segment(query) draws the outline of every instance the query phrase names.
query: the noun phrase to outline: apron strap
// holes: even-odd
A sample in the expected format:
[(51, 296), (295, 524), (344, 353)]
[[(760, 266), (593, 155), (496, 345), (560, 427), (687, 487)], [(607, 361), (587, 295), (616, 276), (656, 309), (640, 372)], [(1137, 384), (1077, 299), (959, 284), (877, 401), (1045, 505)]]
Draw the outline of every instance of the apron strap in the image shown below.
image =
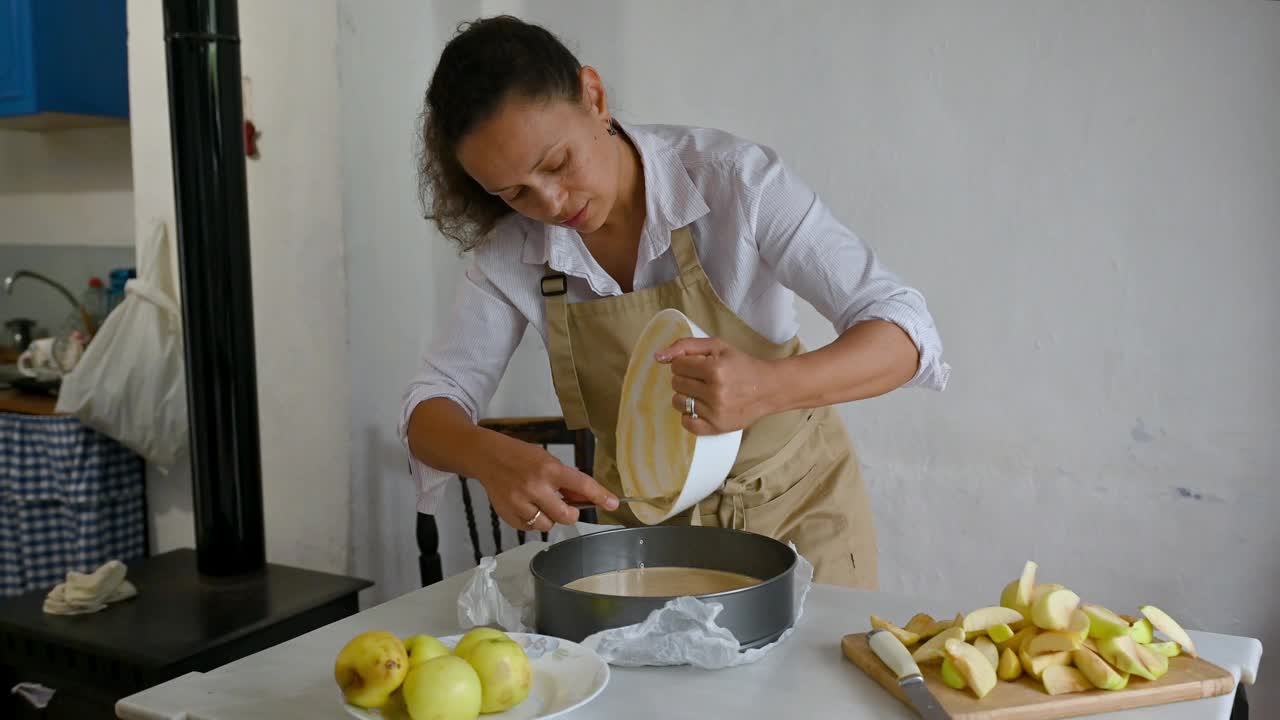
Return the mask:
[(699, 261), (690, 225), (671, 231), (671, 247), (681, 278), (687, 283), (691, 280), (705, 275), (702, 266)]
[(561, 405), (563, 417), (567, 427), (573, 430), (589, 427), (589, 421), (578, 378), (570, 332), (567, 296), (567, 279), (564, 274), (554, 272), (548, 266), (547, 273), (541, 280), (541, 293), (544, 298), (548, 339), (547, 347), (555, 390)]

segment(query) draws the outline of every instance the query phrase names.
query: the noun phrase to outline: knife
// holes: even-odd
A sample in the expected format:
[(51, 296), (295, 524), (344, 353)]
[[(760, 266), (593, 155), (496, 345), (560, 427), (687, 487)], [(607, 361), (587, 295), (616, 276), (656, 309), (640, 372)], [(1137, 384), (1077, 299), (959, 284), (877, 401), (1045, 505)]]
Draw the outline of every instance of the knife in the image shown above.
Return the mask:
[(866, 636), (872, 650), (897, 678), (899, 687), (903, 691), (918, 714), (926, 720), (949, 720), (949, 716), (928, 688), (917, 664), (901, 641), (889, 632), (876, 629)]

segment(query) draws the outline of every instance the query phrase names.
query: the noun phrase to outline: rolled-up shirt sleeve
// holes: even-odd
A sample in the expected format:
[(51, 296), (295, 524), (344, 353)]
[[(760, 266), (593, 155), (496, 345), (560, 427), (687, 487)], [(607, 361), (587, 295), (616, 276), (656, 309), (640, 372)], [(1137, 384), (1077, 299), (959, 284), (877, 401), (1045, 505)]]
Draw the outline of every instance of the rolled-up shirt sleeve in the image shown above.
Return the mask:
[(738, 173), (746, 199), (745, 207), (762, 260), (771, 266), (782, 284), (813, 305), (841, 333), (859, 322), (876, 319), (892, 322), (904, 330), (919, 351), (919, 363), (914, 377), (905, 385), (944, 390), (951, 370), (942, 359), (942, 342), (923, 295), (880, 264), (871, 248), (837, 219), (816, 193), (791, 171), (767, 148), (757, 146), (742, 154)]
[[(407, 433), (409, 420), (415, 408), (424, 401), (435, 398), (446, 398), (456, 402), (475, 422), (488, 405), (526, 329), (528, 321), (490, 282), (479, 268), (472, 266), (462, 278), (448, 322), (442, 331), (436, 333), (425, 353), (420, 370), (409, 384), (404, 394), (398, 432), (405, 449), (409, 450)], [(418, 512), (434, 513), (443, 495), (445, 482), (453, 476), (423, 463), (409, 451), (410, 471), (419, 488)]]

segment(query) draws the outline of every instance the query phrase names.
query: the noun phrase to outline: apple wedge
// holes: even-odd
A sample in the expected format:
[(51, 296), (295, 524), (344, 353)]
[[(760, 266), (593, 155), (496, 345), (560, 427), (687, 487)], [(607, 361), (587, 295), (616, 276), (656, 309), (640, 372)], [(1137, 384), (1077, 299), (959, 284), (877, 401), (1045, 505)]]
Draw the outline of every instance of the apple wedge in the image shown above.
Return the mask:
[(965, 633), (959, 628), (952, 627), (945, 630), (929, 639), (914, 652), (912, 657), (918, 664), (932, 661), (945, 659), (945, 643), (950, 640), (962, 640)]
[(1155, 677), (1142, 661), (1138, 654), (1139, 646), (1129, 635), (1125, 635), (1097, 641), (1099, 652), (1106, 661), (1123, 673), (1131, 673), (1148, 680), (1155, 680)]
[(997, 670), (999, 665), (999, 651), (989, 637), (981, 636), (975, 640), (973, 644), (983, 655), (990, 663), (993, 670)]
[(1005, 643), (1005, 647), (1013, 650), (1017, 652), (1023, 644), (1030, 639), (1035, 637), (1039, 632), (1038, 628), (1033, 626), (1029, 626), (1017, 632)]
[(1027, 674), (1040, 681), (1045, 668), (1058, 665), (1069, 665), (1071, 661), (1071, 653), (1065, 652), (1053, 653), (1034, 657), (1028, 654), (1025, 645), (1019, 652), (1019, 657)]
[(1014, 609), (997, 606), (992, 606), (975, 610), (964, 617), (962, 624), (965, 633), (986, 632), (992, 627), (998, 625), (1005, 625), (1022, 620), (1022, 615)]
[(1030, 616), (1030, 604), (1023, 604), (1018, 601), (1019, 581), (1015, 580), (1008, 583), (1002, 591), (1000, 598), (1000, 606), (1018, 611), (1023, 617), (1024, 620), (1029, 620)]
[(887, 621), (875, 615), (870, 615), (870, 621), (872, 628), (883, 630), (891, 633), (905, 646), (910, 646), (916, 644), (920, 638), (918, 634), (910, 632)]
[(1050, 695), (1057, 695), (1082, 692), (1092, 689), (1093, 685), (1089, 681), (1078, 669), (1068, 666), (1060, 665), (1046, 668), (1043, 674), (1042, 681), (1046, 691)]
[(1088, 649), (1083, 648), (1072, 651), (1072, 660), (1074, 664), (1089, 681), (1095, 687), (1106, 690), (1115, 690), (1124, 689), (1127, 685), (1129, 675), (1120, 673), (1103, 660), (1100, 656)]
[(1150, 621), (1154, 628), (1171, 640), (1179, 644), (1184, 652), (1193, 658), (1198, 657), (1194, 644), (1186, 631), (1171, 617), (1166, 613), (1153, 605), (1147, 605), (1142, 607), (1140, 611), (1146, 619)]
[(944, 650), (956, 669), (979, 699), (985, 697), (996, 685), (998, 681), (995, 668), (975, 646), (956, 640), (951, 640), (946, 643)]
[(1091, 622), (1090, 618), (1078, 608), (1071, 613), (1071, 615), (1067, 631), (1077, 636), (1081, 642), (1087, 639)]
[(1037, 635), (1024, 645), (1028, 654), (1033, 657), (1048, 654), (1062, 652), (1071, 652), (1081, 647), (1081, 641), (1077, 635), (1064, 631), (1048, 631)]
[(1125, 621), (1130, 626), (1139, 620), (1138, 617), (1123, 613), (1117, 613), (1117, 615)]
[(1127, 622), (1117, 614), (1101, 605), (1091, 604), (1084, 604), (1079, 609), (1090, 619), (1089, 637), (1096, 639), (1102, 639), (1124, 635), (1130, 632), (1131, 623)]
[(918, 613), (909, 620), (903, 628), (905, 631), (917, 634), (919, 636), (923, 636), (923, 632), (934, 624), (935, 620), (931, 616), (926, 613)]
[(1138, 644), (1136, 647), (1136, 653), (1138, 658), (1154, 679), (1158, 679), (1166, 674), (1169, 668), (1169, 658), (1154, 652), (1144, 645)]
[(1066, 630), (1070, 625), (1072, 613), (1077, 609), (1081, 601), (1077, 594), (1070, 590), (1064, 588), (1047, 592), (1039, 598), (1032, 607), (1032, 619), (1035, 624), (1042, 629), (1052, 631)]
[(1138, 643), (1144, 645), (1149, 644), (1154, 641), (1154, 629), (1152, 623), (1147, 618), (1143, 618), (1132, 625), (1129, 632), (1132, 638)]
[(1056, 583), (1044, 583), (1035, 586), (1032, 594), (1031, 603), (1032, 607), (1043, 596), (1051, 592), (1058, 590), (1067, 589), (1063, 586)]
[(987, 630), (987, 634), (990, 639), (997, 644), (1006, 642), (1012, 638), (1015, 633), (1009, 625), (1005, 624), (993, 625)]
[(1023, 674), (1023, 667), (1015, 651), (1006, 647), (1001, 655), (997, 668), (997, 677), (1002, 680), (1011, 682), (1016, 680)]
[(1181, 654), (1181, 647), (1175, 642), (1168, 641), (1164, 642), (1154, 642), (1146, 646), (1148, 649), (1158, 654), (1168, 658), (1176, 657)]
[(1098, 654), (1098, 647), (1094, 638), (1090, 637), (1085, 639), (1082, 643), (1082, 647), (1086, 648)]
[(967, 686), (967, 682), (957, 669), (949, 657), (945, 657), (940, 670), (940, 675), (943, 682), (950, 687), (957, 690), (964, 690)]

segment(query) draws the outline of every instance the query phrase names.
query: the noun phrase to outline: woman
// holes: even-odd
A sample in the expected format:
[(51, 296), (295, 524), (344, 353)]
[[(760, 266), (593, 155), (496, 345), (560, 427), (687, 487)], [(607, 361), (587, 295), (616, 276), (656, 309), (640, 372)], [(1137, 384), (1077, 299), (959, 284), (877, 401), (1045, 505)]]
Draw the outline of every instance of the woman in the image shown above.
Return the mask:
[[(513, 527), (541, 532), (578, 518), (569, 501), (586, 498), (626, 525), (637, 521), (614, 497), (620, 491), (614, 437), (620, 388), (632, 345), (654, 312), (678, 307), (712, 337), (678, 341), (655, 358), (673, 370), (672, 404), (689, 432), (701, 435), (744, 429), (738, 460), (721, 490), (675, 521), (738, 527), (792, 542), (815, 565), (816, 581), (873, 589), (878, 581), (873, 518), (850, 440), (832, 405), (882, 394), (906, 384), (943, 389), (950, 369), (940, 360), (941, 344), (922, 296), (880, 266), (871, 253), (769, 149), (714, 129), (624, 125), (611, 115), (602, 79), (545, 30), (508, 16), (472, 22), (445, 47), (425, 95), (421, 187), (424, 201), (441, 232), (475, 257), (461, 285), (450, 327), (435, 340), (405, 397), (401, 427), (421, 488), (419, 510), (433, 513), (445, 478), (459, 473), (482, 483), (496, 512)], [(547, 346), (556, 393), (570, 427), (590, 427), (598, 440), (594, 479), (562, 464), (544, 450), (476, 426), (528, 324), (537, 329)], [(798, 342), (793, 292), (813, 304), (841, 334), (828, 346), (808, 352)]]

